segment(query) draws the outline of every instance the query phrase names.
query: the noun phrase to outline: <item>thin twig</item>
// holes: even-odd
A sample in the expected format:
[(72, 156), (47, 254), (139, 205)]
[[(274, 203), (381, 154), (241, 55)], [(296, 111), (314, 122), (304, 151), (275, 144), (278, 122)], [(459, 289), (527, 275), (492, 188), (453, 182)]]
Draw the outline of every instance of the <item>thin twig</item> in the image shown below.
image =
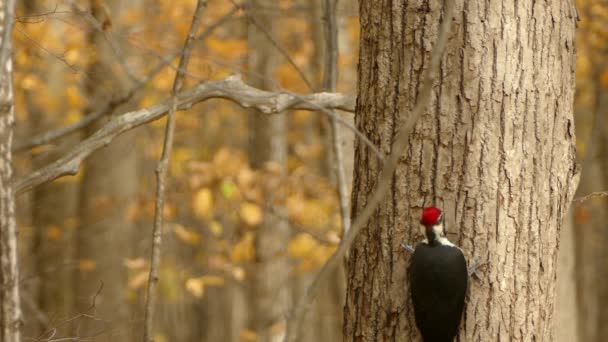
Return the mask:
[[(178, 105), (178, 93), (183, 86), (184, 72), (177, 72), (175, 78), (172, 91), (171, 107), (166, 125), (164, 144), (161, 158), (156, 169), (157, 181), (155, 214), (151, 257), (145, 308), (144, 325), (144, 342), (154, 342), (153, 334), (155, 306), (157, 299), (157, 289), (159, 274), (160, 257), (162, 237), (163, 214), (165, 190), (165, 183), (172, 150), (175, 127), (175, 118)], [(202, 18), (202, 14), (207, 2), (206, 0), (198, 0), (189, 32), (184, 42), (183, 53), (180, 61), (179, 68), (185, 70), (188, 64), (192, 45), (197, 30)]]
[(599, 197), (608, 197), (608, 191), (601, 191), (599, 192), (593, 192), (587, 195), (580, 197), (577, 198), (573, 200), (573, 203), (579, 204), (584, 202), (592, 198)]
[[(325, 91), (335, 92), (337, 84), (337, 73), (338, 45), (337, 37), (336, 8), (337, 0), (323, 0), (323, 12), (326, 49), (325, 54), (325, 66), (323, 86)], [(346, 181), (344, 165), (344, 153), (341, 144), (341, 128), (338, 123), (335, 112), (328, 110), (335, 114), (331, 119), (331, 138), (334, 160), (333, 167), (338, 185), (338, 194), (340, 206), (343, 234), (346, 234), (350, 228), (350, 205), (348, 195), (348, 185)]]
[(305, 314), (316, 295), (320, 285), (330, 273), (343, 259), (350, 247), (356, 236), (365, 225), (388, 191), (391, 180), (401, 155), (406, 149), (409, 136), (416, 122), (423, 112), (431, 96), (434, 80), (442, 58), (454, 12), (454, 1), (446, 0), (444, 4), (445, 10), (436, 45), (431, 55), (430, 65), (426, 70), (417, 102), (410, 115), (404, 120), (402, 113), (399, 122), (403, 122), (398, 128), (397, 134), (391, 148), (391, 152), (378, 179), (376, 189), (369, 199), (365, 207), (354, 221), (349, 232), (345, 234), (336, 251), (322, 268), (304, 294), (293, 309), (289, 318), (285, 337), (285, 341), (292, 342), (296, 340)]
[[(184, 91), (177, 95), (177, 105), (179, 110), (187, 109), (198, 103), (214, 98), (221, 98), (229, 100), (245, 108), (255, 108), (266, 114), (277, 114), (288, 109), (296, 109), (317, 111), (331, 108), (353, 112), (355, 99), (351, 96), (333, 93), (319, 93), (307, 95), (297, 95), (285, 92), (281, 93), (260, 90), (246, 85), (238, 74), (221, 80), (205, 82), (190, 90)], [(15, 190), (17, 194), (22, 193), (42, 184), (63, 176), (77, 174), (82, 161), (95, 151), (109, 144), (113, 139), (129, 130), (160, 118), (171, 109), (172, 99), (168, 99), (158, 104), (138, 110), (115, 116), (91, 136), (83, 140), (70, 151), (57, 160), (15, 181)]]

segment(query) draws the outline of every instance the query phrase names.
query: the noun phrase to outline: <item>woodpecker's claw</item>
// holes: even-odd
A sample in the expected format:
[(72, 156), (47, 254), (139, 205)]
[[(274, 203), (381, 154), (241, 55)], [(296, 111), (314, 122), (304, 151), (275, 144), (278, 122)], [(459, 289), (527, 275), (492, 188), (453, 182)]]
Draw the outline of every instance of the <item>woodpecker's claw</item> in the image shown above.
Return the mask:
[(468, 273), (469, 277), (475, 275), (476, 275), (478, 279), (480, 279), (480, 275), (477, 272), (478, 268), (488, 263), (488, 261), (479, 261), (479, 259), (475, 259), (473, 263), (468, 267)]
[(412, 246), (405, 243), (402, 243), (401, 246), (403, 248), (408, 252), (410, 253), (414, 253), (414, 248)]

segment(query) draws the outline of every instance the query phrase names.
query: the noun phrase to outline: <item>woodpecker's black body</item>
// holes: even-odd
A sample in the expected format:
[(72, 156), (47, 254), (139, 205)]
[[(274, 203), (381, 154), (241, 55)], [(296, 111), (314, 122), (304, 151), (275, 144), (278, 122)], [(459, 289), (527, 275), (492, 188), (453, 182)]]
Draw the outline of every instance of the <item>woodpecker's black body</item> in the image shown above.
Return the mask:
[(438, 217), (433, 219), (423, 218), (422, 222), (426, 227), (427, 240), (417, 245), (412, 258), (410, 269), (410, 276), (411, 296), (414, 308), (415, 320), (424, 342), (453, 342), (458, 330), (462, 315), (467, 288), (468, 278), (468, 273), (466, 260), (461, 250), (448, 241), (443, 231), (443, 223), (442, 216), (439, 211)]

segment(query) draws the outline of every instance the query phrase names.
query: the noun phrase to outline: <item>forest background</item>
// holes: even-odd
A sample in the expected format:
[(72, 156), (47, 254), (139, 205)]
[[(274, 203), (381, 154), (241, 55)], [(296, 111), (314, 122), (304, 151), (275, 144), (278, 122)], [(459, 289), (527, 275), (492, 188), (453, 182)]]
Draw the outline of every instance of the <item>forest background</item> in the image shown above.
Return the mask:
[[(171, 94), (207, 82), (194, 104), (175, 113), (173, 145), (165, 187), (159, 277), (152, 335), (155, 341), (275, 341), (285, 335), (289, 313), (338, 245), (350, 215), (349, 201), (353, 170), (353, 117), (360, 33), (357, 1), (340, 0), (334, 9), (327, 0), (259, 0), (247, 1), (209, 0), (201, 10), (193, 0), (120, 0), (62, 1), (24, 0), (17, 3), (13, 37), (15, 112), (14, 159), (15, 177), (21, 179), (59, 159), (63, 176), (47, 184), (34, 180), (17, 184), (17, 217), (23, 340), (28, 341), (139, 341), (146, 322), (145, 300), (150, 270), (157, 201), (157, 166), (164, 150), (166, 116), (126, 132), (89, 156), (95, 148), (79, 143), (120, 114), (160, 104), (172, 107)], [(578, 161), (584, 166), (579, 189), (562, 233), (557, 279), (556, 336), (557, 341), (608, 341), (608, 255), (607, 198), (602, 191), (608, 188), (608, 47), (608, 4), (602, 1), (577, 0), (578, 15), (575, 113)], [(321, 285), (319, 293), (306, 316), (297, 341), (341, 341), (346, 282), (342, 264)], [(315, 96), (294, 95), (285, 115), (269, 115), (287, 94), (318, 94), (323, 91), (338, 93)], [(72, 166), (60, 163), (67, 152), (87, 157), (74, 175), (66, 176)], [(190, 31), (189, 63), (180, 63)], [(190, 23), (195, 12), (200, 23)]]

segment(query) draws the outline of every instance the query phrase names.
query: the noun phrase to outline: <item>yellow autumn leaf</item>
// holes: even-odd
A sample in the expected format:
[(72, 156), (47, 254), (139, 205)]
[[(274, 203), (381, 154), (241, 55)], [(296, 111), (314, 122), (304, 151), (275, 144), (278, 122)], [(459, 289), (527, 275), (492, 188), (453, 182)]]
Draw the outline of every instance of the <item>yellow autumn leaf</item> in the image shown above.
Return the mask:
[(67, 113), (67, 114), (63, 119), (63, 123), (67, 125), (76, 123), (77, 122), (81, 120), (81, 114), (79, 110), (74, 109), (70, 109)]
[(231, 269), (231, 273), (234, 279), (241, 282), (246, 278), (246, 274), (245, 270), (241, 267), (236, 266)]
[(194, 297), (200, 298), (203, 296), (204, 292), (205, 284), (201, 277), (196, 277), (198, 278), (191, 278), (186, 280), (185, 286), (187, 291), (191, 293)]
[(25, 90), (32, 90), (38, 87), (41, 83), (40, 79), (35, 75), (30, 73), (24, 76), (20, 83), (20, 86)]
[(255, 254), (254, 243), (254, 234), (251, 232), (246, 232), (239, 242), (237, 242), (233, 249), (231, 253), (231, 257), (234, 262), (243, 262), (253, 260)]
[(288, 244), (288, 252), (290, 256), (298, 258), (304, 258), (310, 255), (318, 246), (318, 244), (316, 240), (308, 234), (300, 233), (293, 238)]
[(253, 342), (257, 341), (257, 335), (255, 331), (246, 329), (240, 332), (240, 340), (244, 342)]
[(131, 270), (136, 270), (141, 269), (147, 267), (147, 262), (144, 258), (140, 257), (138, 258), (125, 258), (123, 262), (124, 266)]
[(60, 239), (63, 234), (61, 228), (56, 225), (52, 224), (47, 226), (46, 231), (47, 238), (50, 240), (56, 241)]
[(156, 333), (154, 336), (154, 341), (157, 342), (168, 342), (168, 338), (164, 335), (160, 333)]
[(132, 290), (136, 290), (144, 286), (147, 282), (149, 274), (148, 270), (144, 270), (135, 274), (134, 276), (130, 277), (130, 278), (127, 284), (128, 288)]
[(251, 168), (246, 167), (238, 171), (236, 181), (237, 179), (237, 185), (242, 189), (247, 190), (252, 187), (255, 180), (255, 172), (250, 169)]
[(249, 202), (246, 202), (241, 204), (239, 213), (242, 220), (247, 224), (251, 226), (256, 226), (262, 223), (263, 217), (263, 213), (261, 208), (257, 205)]
[(210, 222), (209, 226), (209, 230), (210, 230), (214, 237), (219, 237), (222, 235), (223, 231), (223, 226), (218, 222), (214, 220), (215, 221)]
[(82, 59), (82, 57), (80, 51), (77, 49), (69, 49), (64, 53), (64, 57), (67, 62), (72, 65), (78, 62), (78, 61)]
[(96, 267), (96, 263), (95, 260), (89, 259), (81, 259), (80, 258), (78, 267), (80, 271), (87, 272), (93, 271)]
[(209, 38), (206, 42), (209, 49), (213, 51), (215, 56), (227, 60), (235, 60), (238, 56), (243, 54), (247, 51), (246, 46), (246, 41), (242, 39), (229, 39), (225, 38), (219, 39), (213, 38)]
[(225, 282), (224, 278), (219, 276), (213, 275), (204, 275), (200, 277), (199, 277), (204, 284), (210, 286), (223, 286)]
[(196, 192), (193, 198), (192, 202), (192, 206), (194, 213), (197, 218), (202, 219), (208, 218), (211, 216), (213, 204), (213, 195), (210, 189), (206, 188), (202, 188)]
[(177, 237), (182, 241), (190, 245), (195, 246), (199, 244), (201, 240), (201, 235), (196, 232), (181, 225), (177, 224), (173, 225), (173, 230)]
[(80, 92), (76, 86), (72, 85), (66, 88), (66, 94), (67, 102), (71, 109), (72, 108), (76, 108), (81, 109), (84, 105), (84, 101), (82, 97)]
[(144, 95), (140, 101), (140, 106), (143, 107), (149, 107), (157, 103), (158, 102), (158, 98), (154, 95), (149, 93), (145, 95)]

